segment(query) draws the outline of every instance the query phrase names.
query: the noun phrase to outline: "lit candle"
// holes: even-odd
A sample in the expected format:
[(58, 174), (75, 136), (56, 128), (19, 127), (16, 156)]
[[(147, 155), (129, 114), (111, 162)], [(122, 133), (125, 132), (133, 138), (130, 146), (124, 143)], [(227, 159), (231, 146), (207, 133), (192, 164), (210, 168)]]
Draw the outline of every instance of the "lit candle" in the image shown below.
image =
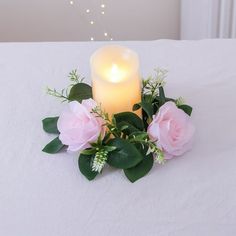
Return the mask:
[[(93, 97), (96, 102), (101, 105), (104, 110), (110, 115), (121, 112), (130, 111), (132, 112), (133, 105), (141, 101), (141, 81), (139, 67), (139, 59), (137, 54), (131, 50), (127, 48), (120, 46), (116, 46), (108, 46), (101, 48), (94, 53), (91, 58), (91, 71), (92, 85)], [(137, 112), (137, 114), (140, 115), (140, 111)]]

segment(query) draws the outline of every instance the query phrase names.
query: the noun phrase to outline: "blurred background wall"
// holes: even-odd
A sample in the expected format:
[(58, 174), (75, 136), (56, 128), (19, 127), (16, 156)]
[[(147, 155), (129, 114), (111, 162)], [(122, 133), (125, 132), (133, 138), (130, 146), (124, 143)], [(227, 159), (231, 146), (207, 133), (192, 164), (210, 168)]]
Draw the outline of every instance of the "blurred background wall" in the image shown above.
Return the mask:
[(148, 40), (164, 38), (175, 39), (179, 39), (180, 35), (180, 0), (72, 0), (0, 0), (0, 41), (77, 41), (98, 40)]
[(144, 40), (167, 39), (184, 39), (225, 38), (236, 38), (236, 0), (0, 0), (0, 42), (29, 41), (56, 41), (123, 40)]
[(181, 3), (181, 39), (193, 39), (216, 38), (236, 38), (236, 0), (182, 0)]

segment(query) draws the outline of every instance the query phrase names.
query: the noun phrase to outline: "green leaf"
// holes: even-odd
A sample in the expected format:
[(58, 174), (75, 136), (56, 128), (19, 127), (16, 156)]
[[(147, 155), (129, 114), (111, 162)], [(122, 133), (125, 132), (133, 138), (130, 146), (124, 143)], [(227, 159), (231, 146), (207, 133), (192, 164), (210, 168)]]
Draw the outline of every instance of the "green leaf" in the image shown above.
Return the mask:
[(121, 127), (120, 130), (122, 131), (129, 128), (129, 126), (127, 125), (125, 125)]
[(76, 101), (81, 102), (82, 100), (92, 98), (92, 90), (91, 86), (90, 86), (87, 84), (83, 83), (79, 83), (75, 85), (71, 88), (68, 98), (71, 101)]
[(104, 138), (103, 141), (103, 143), (106, 143), (110, 138), (111, 134), (109, 133), (107, 133)]
[(91, 181), (92, 180), (97, 176), (98, 172), (93, 171), (92, 168), (92, 162), (94, 158), (91, 154), (90, 156), (88, 155), (80, 154), (78, 161), (78, 163), (80, 171), (87, 179)]
[(92, 155), (96, 153), (96, 149), (93, 149), (89, 148), (91, 149), (86, 149), (81, 151), (80, 153), (86, 155)]
[(131, 168), (127, 169), (124, 169), (124, 172), (127, 178), (132, 182), (134, 182), (143, 177), (152, 169), (154, 161), (153, 157), (151, 153), (147, 155), (148, 148), (149, 147), (138, 144), (136, 144), (137, 149), (138, 149), (143, 156), (144, 157), (142, 161), (135, 166)]
[(59, 152), (65, 145), (63, 145), (61, 141), (60, 142), (59, 137), (57, 137), (45, 146), (42, 151), (50, 154), (54, 154)]
[(192, 112), (192, 110), (193, 110), (191, 106), (185, 105), (182, 105), (178, 106), (178, 108), (183, 110), (184, 112), (190, 116), (191, 116)]
[(171, 101), (175, 103), (177, 101), (175, 99), (171, 98), (166, 98), (166, 102)]
[(127, 127), (123, 132), (128, 135), (132, 133), (132, 132), (139, 131), (144, 129), (144, 126), (142, 121), (141, 118), (134, 113), (130, 112), (123, 112), (121, 113), (115, 114), (114, 117), (116, 121), (117, 126), (120, 130), (121, 129), (125, 126), (127, 126)]
[(135, 111), (139, 110), (141, 107), (139, 103), (138, 104), (134, 104), (132, 110)]
[(131, 168), (127, 169), (124, 169), (124, 172), (126, 176), (132, 183), (143, 177), (152, 169), (154, 161), (153, 158), (152, 154), (147, 155), (149, 156), (145, 156), (143, 160), (135, 166)]
[(111, 151), (108, 155), (108, 161), (107, 159), (108, 164), (112, 166), (117, 168), (124, 169), (130, 168), (138, 164), (143, 158), (142, 154), (138, 151), (136, 147), (128, 141), (120, 138), (116, 138), (111, 140), (108, 142), (108, 145), (113, 146), (115, 146), (117, 149), (112, 152)]
[(148, 94), (144, 94), (142, 97), (142, 101), (145, 102), (147, 102), (152, 103), (153, 99), (152, 95)]
[(166, 101), (164, 90), (164, 88), (163, 87), (159, 87), (159, 98), (160, 106), (162, 106)]
[(129, 137), (130, 139), (134, 139), (135, 137), (135, 140), (140, 140), (141, 141), (148, 138), (148, 136), (147, 132), (137, 131), (139, 132), (136, 132), (132, 133)]
[(114, 115), (116, 122), (119, 123), (123, 121), (125, 121), (131, 124), (135, 127), (140, 130), (143, 130), (144, 126), (143, 127), (143, 123), (140, 117), (134, 113), (130, 112), (121, 112), (123, 113), (118, 113)]
[(117, 149), (115, 146), (106, 146), (104, 147), (105, 151), (110, 152), (111, 152)]
[(49, 117), (47, 118), (46, 118), (42, 120), (43, 126), (44, 131), (48, 133), (58, 134), (59, 132), (57, 126), (57, 122), (59, 117)]
[[(117, 123), (117, 127), (121, 130), (122, 130), (123, 133), (127, 135), (130, 135), (131, 133), (139, 131), (139, 129), (138, 129), (129, 123), (125, 121), (121, 121), (123, 122)], [(128, 128), (124, 129), (121, 128), (125, 126), (128, 126), (126, 127)]]
[(141, 101), (141, 106), (144, 111), (145, 111), (149, 118), (152, 118), (153, 114), (153, 110), (152, 103), (151, 102), (147, 102), (143, 101), (142, 103)]

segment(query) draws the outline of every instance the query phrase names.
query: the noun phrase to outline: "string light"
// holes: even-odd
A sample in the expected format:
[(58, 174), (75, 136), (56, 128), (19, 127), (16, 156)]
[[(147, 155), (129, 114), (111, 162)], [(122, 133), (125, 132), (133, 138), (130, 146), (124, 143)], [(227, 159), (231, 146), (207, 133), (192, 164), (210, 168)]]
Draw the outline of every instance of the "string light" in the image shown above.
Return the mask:
[[(106, 5), (104, 4), (104, 0), (100, 0), (100, 6), (102, 10), (100, 12), (101, 15), (105, 15), (105, 11)], [(108, 32), (104, 32), (103, 36), (107, 38), (107, 40), (113, 41), (113, 39), (109, 33)], [(105, 18), (98, 18), (99, 20), (97, 23), (96, 21), (96, 25), (103, 27), (103, 20), (101, 20)], [(91, 10), (89, 8), (85, 8), (84, 10), (87, 14), (91, 13)], [(95, 21), (90, 19), (91, 20), (87, 19), (90, 24), (90, 25), (94, 25), (95, 23)], [(69, 4), (72, 5), (74, 5), (75, 1), (73, 0), (69, 0)], [(93, 41), (96, 39), (94, 37), (90, 37), (90, 40)], [(92, 17), (92, 14), (91, 15)]]

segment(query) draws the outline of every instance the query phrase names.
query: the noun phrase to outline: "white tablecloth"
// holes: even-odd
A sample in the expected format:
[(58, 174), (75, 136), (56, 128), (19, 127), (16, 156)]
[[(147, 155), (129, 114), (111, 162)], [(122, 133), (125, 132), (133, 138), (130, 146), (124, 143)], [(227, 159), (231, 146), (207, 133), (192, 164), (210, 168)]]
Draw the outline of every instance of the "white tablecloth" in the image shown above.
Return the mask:
[(76, 154), (71, 156), (65, 153), (50, 155), (41, 152), (42, 147), (54, 137), (42, 132), (41, 118), (58, 115), (63, 105), (55, 98), (45, 95), (45, 86), (64, 88), (68, 83), (67, 74), (73, 69), (78, 67), (81, 74), (89, 78), (89, 58), (93, 51), (106, 43), (0, 43), (0, 50), (0, 170), (0, 236), (48, 236), (105, 235), (182, 236), (236, 236), (236, 40), (171, 41), (166, 40), (148, 42), (118, 42), (137, 51), (140, 56), (142, 73), (146, 77), (156, 67), (163, 67), (169, 70), (166, 89), (168, 96), (183, 96), (194, 109), (192, 118), (197, 128), (194, 148), (184, 156), (170, 161), (163, 166), (156, 165), (146, 177), (133, 184), (129, 182), (121, 171), (107, 168), (95, 181), (89, 182), (79, 173)]

